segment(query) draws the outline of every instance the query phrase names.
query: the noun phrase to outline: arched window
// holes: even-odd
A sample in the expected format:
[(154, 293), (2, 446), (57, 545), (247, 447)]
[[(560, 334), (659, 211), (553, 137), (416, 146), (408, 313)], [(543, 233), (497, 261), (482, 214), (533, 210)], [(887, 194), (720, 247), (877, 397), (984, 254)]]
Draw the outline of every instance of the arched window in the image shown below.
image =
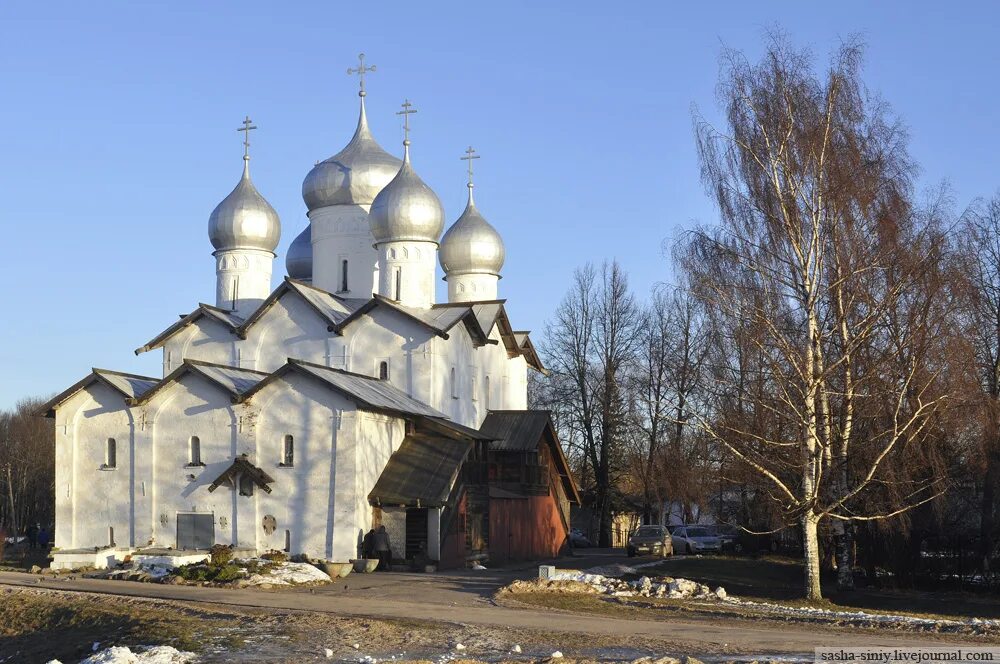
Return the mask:
[(249, 475), (244, 474), (239, 476), (239, 495), (244, 496), (253, 496), (254, 492), (254, 481)]
[(282, 444), (282, 459), (280, 465), (286, 467), (290, 467), (294, 465), (294, 440), (292, 435), (285, 435)]
[(491, 397), (490, 376), (486, 374), (484, 381), (484, 393), (485, 407), (488, 411), (491, 406)]
[(291, 539), (290, 530), (285, 530), (284, 545), (284, 552), (290, 552), (291, 548)]
[(114, 438), (108, 438), (106, 444), (106, 453), (105, 468), (116, 468), (116, 442)]
[(389, 366), (387, 361), (381, 361), (379, 365), (379, 379), (384, 380), (389, 380)]
[(341, 262), (341, 286), (340, 290), (345, 292), (348, 291), (348, 260), (344, 258)]
[(108, 543), (109, 541), (109, 546), (115, 546), (114, 532), (114, 528), (109, 526), (109, 530), (108, 528), (109, 534), (108, 532), (109, 536)]
[(189, 443), (189, 465), (195, 466), (199, 466), (203, 465), (201, 458), (200, 440), (198, 436), (191, 436)]
[(451, 394), (452, 398), (458, 398), (457, 385), (456, 370), (453, 366), (450, 370), (450, 382)]

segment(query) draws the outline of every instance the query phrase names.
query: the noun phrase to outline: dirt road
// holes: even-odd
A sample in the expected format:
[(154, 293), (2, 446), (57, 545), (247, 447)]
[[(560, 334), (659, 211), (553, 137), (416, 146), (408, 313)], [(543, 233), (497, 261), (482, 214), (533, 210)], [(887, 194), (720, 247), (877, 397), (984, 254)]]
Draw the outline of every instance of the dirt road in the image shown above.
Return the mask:
[(608, 635), (620, 638), (623, 646), (635, 637), (659, 640), (672, 649), (699, 652), (765, 654), (811, 654), (817, 646), (887, 646), (973, 643), (952, 636), (880, 634), (802, 625), (756, 624), (740, 620), (680, 619), (650, 621), (497, 606), (490, 599), (496, 588), (516, 577), (527, 578), (533, 575), (534, 569), (504, 572), (421, 575), (397, 574), (357, 575), (325, 587), (265, 591), (254, 589), (227, 589), (74, 578), (46, 578), (20, 573), (0, 573), (0, 584), (7, 585), (245, 607), (315, 612), (344, 616), (390, 619), (420, 619), (457, 624), (491, 626), (565, 633)]

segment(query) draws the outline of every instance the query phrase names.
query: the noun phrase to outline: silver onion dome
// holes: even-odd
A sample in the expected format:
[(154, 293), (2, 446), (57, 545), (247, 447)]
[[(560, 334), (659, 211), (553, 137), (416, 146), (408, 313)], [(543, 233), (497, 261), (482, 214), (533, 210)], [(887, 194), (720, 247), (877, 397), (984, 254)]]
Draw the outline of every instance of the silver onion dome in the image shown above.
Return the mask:
[(393, 178), (399, 170), (401, 162), (398, 158), (386, 152), (377, 144), (368, 127), (363, 95), (359, 119), (355, 134), (346, 147), (335, 155), (317, 164), (307, 175), (302, 186), (302, 196), (309, 211), (332, 205), (370, 205), (377, 195)]
[(286, 270), (289, 277), (300, 280), (311, 281), (313, 270), (313, 257), (311, 241), (311, 223), (294, 239), (287, 250), (286, 259)]
[(488, 223), (475, 206), (470, 182), (468, 204), (460, 217), (447, 231), (441, 241), (439, 253), (439, 261), (446, 275), (477, 274), (489, 274), (498, 276), (505, 260), (505, 249), (501, 236), (492, 225)]
[(444, 209), (438, 197), (415, 172), (410, 162), (408, 139), (404, 144), (404, 160), (395, 177), (378, 194), (372, 203), (369, 218), (370, 228), (376, 243), (392, 241), (425, 241), (437, 243), (444, 227)]
[(243, 249), (258, 249), (273, 252), (280, 240), (281, 226), (279, 216), (275, 210), (257, 190), (249, 176), (249, 157), (245, 156), (243, 174), (239, 182), (232, 192), (214, 209), (209, 218), (208, 228), (210, 241), (216, 250)]

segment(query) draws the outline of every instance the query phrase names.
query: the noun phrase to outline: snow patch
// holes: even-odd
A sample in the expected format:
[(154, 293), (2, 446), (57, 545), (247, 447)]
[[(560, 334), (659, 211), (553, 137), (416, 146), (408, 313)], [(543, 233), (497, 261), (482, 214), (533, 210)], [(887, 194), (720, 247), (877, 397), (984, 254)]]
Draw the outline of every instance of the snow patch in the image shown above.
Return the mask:
[[(720, 587), (713, 593), (709, 587), (686, 579), (665, 577), (660, 581), (655, 582), (646, 575), (635, 581), (625, 581), (616, 577), (629, 573), (636, 573), (636, 569), (620, 565), (614, 565), (601, 568), (593, 568), (585, 571), (569, 570), (557, 570), (549, 579), (553, 581), (573, 581), (589, 585), (600, 593), (618, 597), (663, 597), (676, 599), (697, 598), (721, 598), (727, 596), (725, 589)], [(600, 574), (603, 572), (612, 572), (612, 575)]]
[(272, 567), (263, 573), (257, 573), (241, 581), (241, 585), (248, 586), (257, 586), (265, 584), (278, 585), (289, 585), (320, 582), (330, 582), (331, 578), (327, 574), (311, 564), (305, 563), (283, 562), (274, 562)]
[[(195, 653), (180, 651), (170, 646), (158, 646), (143, 648), (137, 652), (123, 646), (113, 646), (94, 654), (83, 660), (80, 664), (186, 664), (196, 661)], [(59, 660), (49, 660), (48, 664), (62, 664)]]

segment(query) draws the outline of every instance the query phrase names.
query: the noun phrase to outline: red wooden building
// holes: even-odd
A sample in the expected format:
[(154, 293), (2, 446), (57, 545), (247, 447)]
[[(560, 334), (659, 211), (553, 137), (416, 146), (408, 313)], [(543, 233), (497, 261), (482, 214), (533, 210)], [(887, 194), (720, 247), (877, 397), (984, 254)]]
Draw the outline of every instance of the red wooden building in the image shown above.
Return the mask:
[[(474, 561), (500, 562), (551, 558), (561, 555), (568, 548), (571, 505), (579, 505), (579, 495), (548, 411), (491, 411), (479, 431), (443, 432), (432, 439), (425, 436), (408, 437), (392, 458), (368, 499), (383, 519), (395, 515), (396, 540), (405, 540), (405, 545), (394, 549), (394, 559), (434, 563), (443, 568), (466, 566)], [(439, 517), (439, 527), (427, 525)], [(405, 529), (402, 515), (405, 510)]]

